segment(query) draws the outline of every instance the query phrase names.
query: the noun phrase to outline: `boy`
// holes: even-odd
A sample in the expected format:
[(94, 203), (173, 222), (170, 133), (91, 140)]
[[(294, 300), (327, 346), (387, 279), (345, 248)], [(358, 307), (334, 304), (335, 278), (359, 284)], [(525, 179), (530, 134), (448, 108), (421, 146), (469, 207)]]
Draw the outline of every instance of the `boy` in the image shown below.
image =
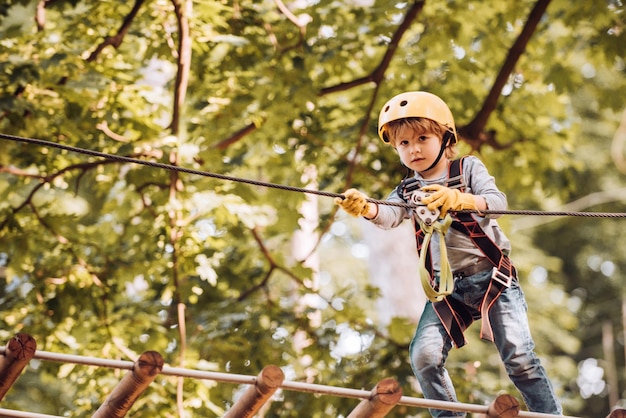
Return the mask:
[[(425, 306), (409, 349), (411, 365), (426, 399), (457, 402), (455, 391), (445, 366), (445, 361), (452, 346), (461, 347), (466, 343), (462, 332), (475, 320), (481, 320), (481, 337), (494, 342), (511, 380), (517, 387), (530, 411), (561, 415), (562, 411), (546, 373), (535, 354), (526, 314), (527, 306), (516, 276), (516, 271), (508, 257), (511, 247), (508, 239), (498, 225), (494, 215), (478, 216), (482, 210), (505, 210), (507, 205), (506, 197), (496, 186), (495, 181), (481, 161), (473, 155), (454, 161), (457, 136), (452, 113), (443, 100), (428, 92), (406, 92), (394, 97), (383, 106), (379, 117), (378, 132), (381, 139), (395, 148), (403, 165), (416, 174), (406, 179), (388, 196), (387, 201), (406, 205), (380, 205), (369, 201), (366, 195), (354, 189), (346, 191), (343, 198), (337, 198), (336, 203), (353, 216), (362, 216), (383, 229), (397, 227), (404, 219), (413, 218), (420, 258), (426, 260), (419, 276), (427, 276), (429, 301)], [(433, 236), (445, 234), (443, 247), (424, 239), (427, 227), (408, 204), (416, 202), (414, 194), (417, 188), (421, 193), (419, 202), (432, 211), (440, 210), (440, 220)], [(432, 417), (465, 417), (466, 413), (431, 409)], [(446, 268), (452, 275), (455, 284), (446, 290), (443, 282)]]

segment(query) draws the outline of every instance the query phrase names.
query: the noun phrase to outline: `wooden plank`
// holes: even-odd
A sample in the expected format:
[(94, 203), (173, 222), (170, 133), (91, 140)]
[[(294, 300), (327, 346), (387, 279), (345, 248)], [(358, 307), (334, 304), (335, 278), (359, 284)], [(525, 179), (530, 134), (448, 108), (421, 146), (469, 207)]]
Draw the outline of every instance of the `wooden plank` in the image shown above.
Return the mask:
[(32, 359), (36, 351), (36, 342), (34, 338), (27, 334), (23, 333), (19, 333), (8, 342), (3, 354), (0, 358), (0, 401), (4, 397), (30, 360)]
[(379, 382), (372, 391), (370, 399), (361, 401), (357, 407), (351, 412), (348, 418), (381, 418), (385, 416), (389, 413), (402, 397), (402, 390), (399, 384), (395, 379), (387, 378)]
[(284, 373), (278, 366), (272, 365), (267, 365), (257, 377), (255, 384), (249, 386), (242, 396), (236, 402), (230, 410), (225, 414), (223, 418), (242, 418), (253, 417), (259, 410), (270, 398), (281, 385), (284, 379)]
[(152, 351), (148, 351), (141, 354), (139, 358), (134, 364), (133, 369), (126, 374), (120, 382), (114, 389), (93, 416), (93, 418), (123, 418), (135, 402), (139, 397), (162, 370), (164, 363), (163, 357), (158, 352)]
[(517, 417), (520, 411), (520, 405), (516, 398), (508, 394), (504, 394), (499, 396), (489, 405), (487, 415), (488, 418), (512, 418)]
[(626, 418), (626, 409), (618, 408), (611, 411), (611, 413), (605, 418)]

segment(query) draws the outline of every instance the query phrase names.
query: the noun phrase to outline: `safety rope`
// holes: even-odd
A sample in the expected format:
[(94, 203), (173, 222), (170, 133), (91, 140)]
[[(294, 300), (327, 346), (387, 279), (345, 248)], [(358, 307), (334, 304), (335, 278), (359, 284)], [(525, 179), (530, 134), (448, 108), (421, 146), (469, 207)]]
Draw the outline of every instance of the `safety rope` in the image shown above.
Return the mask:
[[(170, 164), (161, 163), (96, 151), (67, 145), (45, 140), (18, 136), (0, 133), (0, 139), (39, 145), (102, 158), (109, 160), (136, 164), (207, 177), (264, 187), (302, 193), (311, 194), (335, 198), (346, 198), (343, 194), (329, 192), (260, 181), (187, 168)], [(575, 217), (626, 218), (626, 213), (602, 212), (552, 211), (527, 210), (464, 210), (459, 212), (477, 213), (482, 215), (497, 214), (506, 215), (570, 216)], [(368, 198), (367, 201), (376, 204), (401, 207), (412, 209), (418, 206), (414, 204)]]

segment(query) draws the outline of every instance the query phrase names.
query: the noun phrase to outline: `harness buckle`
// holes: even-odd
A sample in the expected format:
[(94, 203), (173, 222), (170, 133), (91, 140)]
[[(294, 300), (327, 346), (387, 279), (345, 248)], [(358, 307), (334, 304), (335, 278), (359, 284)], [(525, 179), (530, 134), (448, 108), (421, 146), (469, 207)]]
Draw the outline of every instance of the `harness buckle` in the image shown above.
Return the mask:
[(499, 271), (497, 267), (493, 267), (491, 279), (499, 283), (509, 289), (513, 280), (513, 279), (511, 275), (508, 276), (503, 273)]
[(409, 202), (418, 206), (415, 209), (415, 213), (418, 218), (427, 225), (431, 225), (436, 222), (439, 217), (440, 213), (439, 209), (432, 210), (428, 209), (424, 203), (422, 203), (422, 199), (430, 195), (431, 193), (420, 190), (413, 190), (410, 194)]

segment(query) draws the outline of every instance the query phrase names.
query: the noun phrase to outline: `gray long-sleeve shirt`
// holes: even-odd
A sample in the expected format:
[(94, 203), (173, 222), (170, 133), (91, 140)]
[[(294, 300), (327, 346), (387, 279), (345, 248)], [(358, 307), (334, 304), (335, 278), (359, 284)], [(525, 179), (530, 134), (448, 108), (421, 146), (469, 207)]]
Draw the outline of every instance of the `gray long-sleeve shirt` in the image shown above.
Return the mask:
[[(486, 201), (488, 210), (505, 210), (507, 206), (506, 195), (497, 188), (494, 177), (490, 175), (484, 163), (474, 156), (468, 156), (463, 159), (463, 174), (465, 185), (465, 192), (482, 196)], [(476, 247), (470, 238), (457, 230), (450, 228), (447, 233), (445, 239), (448, 254), (448, 258), (452, 271), (460, 271), (484, 259), (484, 255), (480, 249)], [(401, 222), (414, 216), (412, 209), (380, 204), (378, 208), (378, 215), (370, 221), (379, 227), (386, 229), (397, 227)], [(511, 249), (510, 242), (503, 232), (495, 219), (502, 215), (488, 215), (484, 217), (476, 217), (482, 229), (499, 247), (507, 256)], [(439, 270), (439, 236), (434, 234), (430, 244), (431, 256), (435, 270)], [(414, 175), (421, 187), (433, 184), (440, 184), (445, 185), (448, 173), (440, 178), (432, 180), (425, 180), (418, 174)], [(387, 197), (387, 201), (403, 202), (396, 189)]]

